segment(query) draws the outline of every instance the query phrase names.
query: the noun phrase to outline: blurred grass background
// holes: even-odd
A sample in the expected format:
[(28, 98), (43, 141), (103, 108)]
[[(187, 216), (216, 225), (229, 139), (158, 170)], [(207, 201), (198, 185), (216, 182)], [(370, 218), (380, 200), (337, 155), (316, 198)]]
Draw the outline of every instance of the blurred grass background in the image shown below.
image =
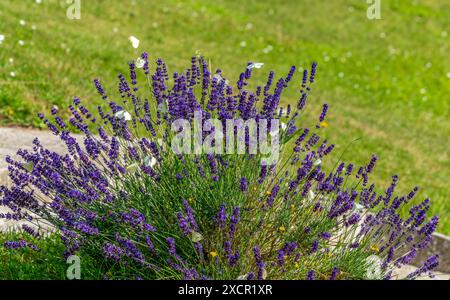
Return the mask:
[[(335, 157), (354, 139), (361, 137), (344, 155), (344, 160), (362, 164), (375, 152), (381, 157), (373, 178), (383, 188), (389, 184), (391, 174), (400, 174), (399, 191), (406, 193), (417, 184), (422, 188), (418, 198), (431, 197), (433, 205), (432, 210), (441, 216), (439, 231), (450, 235), (450, 162), (449, 158), (450, 138), (450, 2), (446, 0), (381, 0), (381, 20), (369, 20), (366, 15), (368, 4), (362, 0), (251, 0), (241, 1), (163, 0), (81, 0), (81, 20), (66, 19), (67, 1), (5, 0), (0, 0), (0, 35), (5, 35), (0, 47), (0, 125), (42, 126), (35, 116), (38, 111), (48, 112), (53, 104), (64, 109), (75, 95), (93, 107), (101, 101), (91, 83), (93, 78), (100, 77), (110, 94), (116, 90), (116, 77), (119, 72), (127, 72), (127, 62), (139, 55), (130, 45), (128, 38), (132, 34), (142, 40), (138, 51), (149, 51), (151, 58), (163, 57), (171, 71), (180, 71), (189, 66), (191, 56), (200, 53), (210, 59), (214, 68), (220, 67), (228, 78), (235, 80), (249, 60), (266, 64), (254, 74), (256, 82), (263, 83), (269, 70), (274, 70), (278, 76), (284, 76), (292, 65), (308, 68), (313, 60), (319, 63), (317, 79), (309, 105), (307, 118), (317, 118), (323, 102), (330, 104), (329, 127), (324, 131), (326, 137), (337, 145)], [(298, 93), (292, 87), (283, 99), (284, 103), (297, 101)]]

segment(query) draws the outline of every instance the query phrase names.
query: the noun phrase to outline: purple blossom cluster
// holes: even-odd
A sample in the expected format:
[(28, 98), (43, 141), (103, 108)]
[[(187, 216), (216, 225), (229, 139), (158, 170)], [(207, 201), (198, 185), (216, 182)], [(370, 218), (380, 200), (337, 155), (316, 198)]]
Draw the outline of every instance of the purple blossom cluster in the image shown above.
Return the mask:
[[(244, 274), (246, 279), (298, 278), (303, 279), (337, 279), (353, 272), (352, 266), (339, 265), (333, 253), (341, 253), (360, 262), (361, 256), (377, 255), (383, 259), (382, 268), (385, 276), (390, 273), (390, 267), (410, 263), (420, 250), (428, 246), (438, 223), (438, 217), (426, 219), (430, 204), (428, 199), (411, 207), (407, 218), (401, 218), (400, 211), (419, 193), (416, 187), (408, 195), (396, 196), (395, 191), (399, 177), (394, 176), (390, 185), (382, 192), (369, 183), (369, 177), (374, 171), (378, 157), (373, 155), (367, 164), (360, 166), (340, 161), (333, 170), (326, 170), (322, 163), (335, 147), (318, 134), (327, 126), (297, 127), (302, 110), (306, 107), (312, 84), (316, 81), (317, 64), (302, 72), (297, 104), (280, 107), (283, 92), (295, 83), (296, 67), (291, 67), (288, 73), (277, 80), (273, 71), (269, 73), (266, 83), (252, 91), (247, 88), (254, 71), (250, 61), (235, 83), (230, 85), (220, 69), (213, 71), (203, 57), (193, 57), (187, 70), (169, 75), (165, 62), (159, 58), (152, 69), (148, 53), (142, 53), (143, 65), (142, 74), (133, 62), (129, 64), (129, 80), (121, 73), (118, 78), (119, 101), (105, 91), (99, 78), (93, 83), (103, 102), (92, 112), (76, 97), (70, 105), (68, 123), (54, 107), (49, 116), (37, 115), (51, 132), (59, 137), (68, 149), (65, 153), (56, 153), (45, 148), (38, 139), (33, 140), (33, 150), (19, 149), (17, 158), (7, 157), (12, 185), (0, 187), (1, 204), (9, 211), (0, 215), (2, 219), (30, 222), (22, 228), (31, 238), (40, 238), (39, 231), (30, 226), (42, 219), (57, 232), (65, 246), (64, 257), (74, 253), (103, 257), (106, 263), (98, 265), (127, 278), (235, 279)], [(283, 162), (277, 165), (260, 165), (260, 155), (176, 154), (169, 149), (172, 121), (180, 119), (192, 121), (195, 113), (201, 113), (203, 123), (214, 116), (224, 123), (230, 119), (278, 119), (287, 125), (281, 135)], [(32, 243), (23, 240), (6, 242), (4, 246), (11, 249), (36, 248)], [(437, 265), (439, 259), (433, 255), (413, 277), (430, 270)], [(150, 96), (139, 85), (141, 76), (149, 83)], [(324, 104), (318, 121), (323, 123), (330, 105)], [(244, 139), (248, 148), (249, 138), (248, 133)]]

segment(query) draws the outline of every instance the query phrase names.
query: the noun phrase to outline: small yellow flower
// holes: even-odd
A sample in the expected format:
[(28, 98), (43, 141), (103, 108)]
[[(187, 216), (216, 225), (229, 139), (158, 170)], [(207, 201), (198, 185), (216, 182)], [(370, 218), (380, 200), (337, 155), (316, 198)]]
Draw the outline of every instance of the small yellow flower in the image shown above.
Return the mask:
[(253, 190), (256, 191), (257, 189), (258, 188), (254, 187)]
[(209, 253), (213, 258), (217, 256), (219, 254), (215, 251), (212, 251)]
[(295, 205), (293, 204), (291, 204), (291, 209), (295, 209)]
[(295, 265), (296, 268), (300, 268), (298, 267), (300, 266), (298, 262), (296, 262)]
[(195, 199), (191, 198), (189, 198), (188, 201), (190, 203), (194, 203), (195, 201)]
[(279, 229), (281, 232), (287, 231), (286, 230), (284, 226), (280, 226)]
[(271, 195), (271, 192), (269, 191), (266, 192), (267, 195)]
[(326, 122), (321, 122), (320, 125), (320, 127), (326, 128), (330, 125)]
[(377, 252), (377, 254), (380, 250), (377, 244), (373, 244), (375, 245), (372, 245), (370, 249), (373, 251)]

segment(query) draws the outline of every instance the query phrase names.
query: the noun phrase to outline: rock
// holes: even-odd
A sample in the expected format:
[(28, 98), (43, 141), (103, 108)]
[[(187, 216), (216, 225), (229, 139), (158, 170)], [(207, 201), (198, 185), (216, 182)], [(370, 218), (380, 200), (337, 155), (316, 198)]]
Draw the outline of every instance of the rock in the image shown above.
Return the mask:
[[(407, 275), (417, 270), (417, 267), (415, 267), (410, 265), (406, 265), (399, 268), (401, 269), (396, 269), (393, 274), (392, 279), (397, 279), (399, 280), (404, 279), (408, 276)], [(431, 278), (427, 275), (423, 275), (417, 278), (416, 280), (448, 280), (450, 279), (450, 275), (440, 272), (433, 272), (434, 278)]]
[(7, 164), (5, 160), (6, 156), (9, 155), (14, 156), (19, 148), (32, 149), (33, 145), (32, 143), (34, 138), (38, 138), (44, 146), (48, 147), (50, 150), (62, 152), (66, 150), (64, 143), (59, 138), (59, 137), (52, 134), (48, 131), (44, 131), (32, 129), (20, 128), (0, 128), (0, 184), (7, 182)]

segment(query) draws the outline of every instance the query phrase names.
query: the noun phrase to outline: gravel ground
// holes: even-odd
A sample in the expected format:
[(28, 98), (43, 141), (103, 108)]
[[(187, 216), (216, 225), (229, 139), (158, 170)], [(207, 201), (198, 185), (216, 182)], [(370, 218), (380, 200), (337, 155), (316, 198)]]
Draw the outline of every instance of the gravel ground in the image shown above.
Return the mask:
[[(40, 140), (42, 144), (50, 149), (50, 150), (62, 152), (66, 149), (64, 145), (57, 136), (51, 134), (47, 131), (42, 131), (33, 129), (19, 128), (0, 128), (0, 185), (8, 183), (7, 170), (7, 165), (4, 158), (8, 155), (14, 156), (19, 148), (32, 149), (32, 140), (36, 137)], [(399, 279), (405, 278), (410, 273), (414, 271), (417, 268), (413, 266), (405, 266), (395, 272), (392, 278)], [(5, 231), (12, 230), (21, 226), (22, 225), (16, 222), (5, 222), (0, 219), (0, 231)], [(433, 279), (450, 279), (450, 275), (441, 273), (435, 273), (436, 277)], [(428, 277), (423, 277), (419, 279), (431, 279)], [(1, 212), (4, 209), (0, 209)]]

